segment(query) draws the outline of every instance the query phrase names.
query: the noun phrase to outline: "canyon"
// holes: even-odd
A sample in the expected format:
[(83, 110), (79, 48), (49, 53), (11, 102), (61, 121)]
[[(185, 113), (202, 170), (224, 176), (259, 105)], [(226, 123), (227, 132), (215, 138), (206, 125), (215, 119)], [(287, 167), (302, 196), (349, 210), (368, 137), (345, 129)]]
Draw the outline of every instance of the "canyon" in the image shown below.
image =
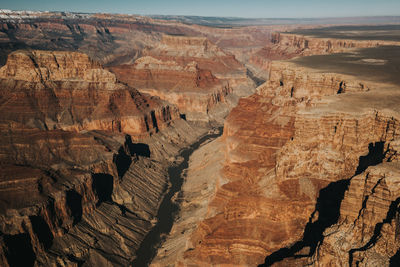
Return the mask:
[(317, 266), (396, 266), (399, 262), (400, 105), (397, 62), (399, 42), (395, 40), (338, 38), (301, 34), (320, 29), (320, 25), (271, 25), (215, 27), (133, 15), (3, 11), (0, 21), (0, 111), (0, 166), (0, 266)]

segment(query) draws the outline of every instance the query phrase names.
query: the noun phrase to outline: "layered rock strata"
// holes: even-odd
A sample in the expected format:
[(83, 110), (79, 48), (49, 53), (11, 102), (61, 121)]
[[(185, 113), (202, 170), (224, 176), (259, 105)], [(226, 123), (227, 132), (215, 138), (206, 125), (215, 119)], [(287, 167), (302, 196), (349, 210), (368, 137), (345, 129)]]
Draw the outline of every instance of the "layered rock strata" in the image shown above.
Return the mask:
[(41, 129), (58, 129), (78, 131), (83, 130), (104, 130), (114, 132), (123, 132), (131, 135), (135, 138), (140, 138), (164, 128), (173, 120), (179, 117), (177, 109), (157, 99), (143, 96), (139, 92), (116, 81), (115, 75), (103, 69), (99, 64), (92, 61), (84, 54), (73, 52), (19, 51), (11, 54), (5, 66), (0, 69), (0, 76), (2, 101), (1, 106), (3, 120), (20, 122)]
[(207, 121), (212, 114), (214, 108), (218, 105), (228, 105), (228, 100), (226, 98), (232, 91), (228, 83), (225, 84), (218, 79), (208, 70), (200, 69), (195, 61), (191, 62), (184, 66), (180, 66), (176, 61), (162, 61), (149, 56), (145, 56), (136, 60), (135, 64), (110, 68), (119, 78), (143, 92), (155, 96), (157, 96), (177, 106), (186, 120), (203, 120)]
[(154, 48), (142, 52), (144, 56), (136, 60), (133, 65), (127, 65), (115, 66), (110, 68), (120, 80), (144, 92), (157, 96), (178, 106), (188, 120), (206, 121), (213, 120), (221, 121), (227, 114), (237, 100), (237, 96), (250, 94), (254, 88), (254, 84), (246, 74), (246, 70), (232, 55), (228, 55), (205, 38), (180, 36), (172, 36), (164, 35), (160, 44)]
[(304, 56), (309, 55), (323, 54), (336, 53), (344, 52), (350, 48), (366, 48), (379, 46), (386, 45), (399, 45), (399, 42), (395, 41), (379, 40), (350, 40), (346, 39), (324, 38), (319, 38), (307, 36), (293, 34), (279, 33), (273, 33), (271, 36), (271, 42), (274, 44), (278, 44), (283, 50), (292, 51), (299, 55), (300, 54)]
[(83, 54), (74, 52), (18, 51), (10, 55), (6, 65), (0, 69), (1, 98), (0, 107), (2, 114), (0, 121), (0, 163), (2, 167), (0, 207), (0, 262), (2, 266), (37, 266), (128, 265), (135, 257), (135, 252), (154, 222), (158, 207), (168, 185), (167, 168), (173, 161), (180, 148), (196, 140), (204, 129), (194, 128), (180, 118), (177, 108), (157, 98), (144, 95), (116, 80), (115, 75), (109, 72)]
[(263, 48), (252, 51), (245, 65), (257, 76), (264, 79), (268, 79), (268, 73), (270, 69), (272, 61), (277, 60), (289, 59), (300, 56), (321, 55), (335, 53), (347, 52), (355, 49), (375, 47), (385, 45), (399, 45), (400, 43), (396, 41), (378, 40), (356, 40), (346, 39), (324, 38), (320, 38), (293, 34), (276, 32), (271, 34), (271, 37), (267, 44)]
[[(398, 262), (398, 251), (400, 247), (398, 240), (398, 215), (399, 195), (398, 188), (400, 167), (398, 162), (385, 162), (377, 166), (369, 167), (366, 171), (359, 175), (352, 178), (348, 190), (345, 194), (340, 207), (340, 216), (337, 223), (326, 229), (323, 234), (324, 239), (319, 245), (315, 254), (306, 260), (303, 259), (302, 264), (309, 264), (315, 266), (325, 266), (329, 265), (346, 266), (395, 266)], [(299, 261), (291, 260), (290, 264), (299, 264)]]
[(8, 54), (18, 49), (68, 50), (84, 52), (103, 64), (111, 65), (130, 64), (137, 58), (141, 56), (141, 51), (147, 47), (153, 47), (159, 44), (163, 34), (187, 36), (204, 36), (224, 49), (234, 48), (240, 51), (249, 47), (249, 42), (253, 46), (261, 47), (269, 39), (272, 28), (278, 30), (293, 29), (293, 26), (265, 26), (237, 27), (229, 29), (186, 24), (176, 21), (156, 19), (134, 15), (112, 14), (85, 14), (62, 12), (13, 12), (5, 15), (3, 11), (0, 15), (0, 45), (2, 49), (0, 55), (0, 64), (4, 64)]
[[(256, 94), (240, 100), (238, 106), (232, 110), (225, 123), (223, 138), (225, 158), (221, 171), (204, 184), (204, 188), (218, 181), (223, 181), (211, 195), (206, 194), (200, 205), (201, 217), (205, 217), (193, 227), (189, 236), (184, 233), (179, 236), (176, 232), (186, 224), (195, 222), (186, 219), (178, 220), (170, 239), (160, 250), (155, 264), (197, 265), (208, 266), (218, 264), (230, 266), (252, 266), (263, 263), (267, 265), (296, 266), (308, 263), (323, 266), (328, 262), (332, 263), (337, 254), (330, 255), (335, 238), (317, 253), (318, 244), (333, 233), (322, 234), (336, 223), (342, 198), (347, 196), (346, 190), (355, 174), (362, 174), (369, 166), (378, 164), (398, 154), (395, 148), (400, 128), (398, 103), (400, 96), (397, 89), (391, 89), (392, 85), (380, 85), (360, 81), (353, 77), (334, 73), (324, 74), (286, 62), (274, 62), (271, 69), (271, 80), (258, 88)], [(394, 236), (390, 234), (380, 242), (389, 242), (391, 248), (381, 248), (387, 251), (379, 255), (387, 261), (399, 249), (391, 240)], [(388, 197), (385, 203), (389, 203), (397, 198)], [(210, 145), (206, 153), (213, 153)], [(385, 205), (383, 215), (390, 205)], [(362, 252), (353, 250), (355, 256)], [(374, 248), (369, 253), (375, 256)], [(318, 258), (322, 251), (327, 253)], [(187, 175), (188, 185), (191, 177)], [(370, 257), (375, 261), (377, 256)]]

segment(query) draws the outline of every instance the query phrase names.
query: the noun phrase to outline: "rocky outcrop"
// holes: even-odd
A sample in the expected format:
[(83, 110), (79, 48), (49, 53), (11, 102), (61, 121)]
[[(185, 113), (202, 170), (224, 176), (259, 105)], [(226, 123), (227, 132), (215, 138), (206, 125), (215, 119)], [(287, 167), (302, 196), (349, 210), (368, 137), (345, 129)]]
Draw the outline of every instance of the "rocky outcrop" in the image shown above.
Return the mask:
[(361, 174), (352, 178), (348, 190), (345, 194), (340, 207), (340, 216), (337, 223), (324, 231), (324, 239), (320, 244), (317, 252), (310, 262), (315, 266), (325, 266), (331, 264), (342, 266), (391, 266), (398, 262), (397, 253), (399, 247), (398, 236), (398, 216), (399, 194), (398, 190), (399, 174), (399, 166), (398, 162), (390, 162), (371, 167)]
[(321, 55), (348, 52), (355, 49), (368, 48), (386, 45), (399, 45), (400, 43), (395, 41), (379, 40), (355, 40), (347, 39), (321, 38), (285, 33), (275, 32), (271, 34), (271, 38), (263, 48), (255, 49), (249, 53), (246, 65), (257, 77), (267, 80), (272, 61), (289, 59), (300, 56)]
[(160, 45), (149, 51), (143, 51), (145, 55), (150, 55), (157, 56), (163, 60), (170, 59), (182, 64), (187, 64), (194, 61), (198, 64), (199, 68), (209, 70), (219, 79), (223, 81), (229, 81), (231, 87), (235, 87), (240, 85), (240, 84), (248, 82), (245, 68), (241, 63), (237, 61), (233, 55), (224, 52), (214, 44), (213, 44), (205, 38), (192, 37), (170, 36), (164, 35)]
[[(396, 154), (394, 147), (399, 134), (399, 128), (398, 109), (394, 106), (387, 107), (388, 101), (384, 98), (398, 96), (389, 91), (385, 92), (372, 91), (361, 95), (357, 94), (339, 97), (331, 103), (312, 108), (305, 111), (298, 112), (295, 125), (296, 131), (293, 140), (288, 142), (279, 152), (277, 157), (276, 176), (282, 189), (294, 183), (296, 187), (285, 193), (292, 196), (296, 193), (306, 195), (311, 201), (316, 198), (315, 209), (302, 233), (302, 238), (286, 247), (276, 251), (266, 258), (265, 262), (267, 266), (275, 263), (280, 266), (311, 264), (318, 266), (322, 266), (333, 263), (334, 257), (338, 265), (338, 255), (343, 260), (342, 265), (347, 265), (351, 257), (332, 253), (339, 236), (351, 236), (356, 235), (363, 240), (368, 240), (368, 236), (358, 232), (355, 227), (355, 220), (346, 221), (349, 230), (339, 229), (342, 220), (346, 215), (346, 206), (356, 206), (358, 202), (363, 203), (365, 198), (355, 198), (349, 202), (348, 198), (355, 185), (358, 189), (357, 180), (368, 175), (368, 167), (387, 161), (392, 161), (391, 157)], [(397, 244), (391, 243), (386, 246), (380, 246), (381, 250), (371, 262), (365, 261), (366, 266), (387, 262), (397, 249)], [(350, 242), (339, 243), (341, 247), (349, 253), (354, 245)], [(381, 213), (390, 213), (389, 204)], [(392, 240), (395, 235), (388, 235), (383, 240)], [(393, 218), (389, 218), (386, 222), (390, 224)], [(378, 224), (372, 222), (372, 229)], [(369, 249), (370, 244), (361, 250)], [(385, 197), (389, 203), (394, 201)], [(327, 248), (330, 252), (322, 252)], [(325, 239), (330, 240), (327, 245)], [(384, 215), (381, 220), (386, 220)], [(381, 260), (372, 263), (379, 258)]]
[[(310, 215), (309, 220), (302, 230), (298, 232), (301, 236), (298, 241), (284, 246), (268, 256), (265, 260), (265, 265), (293, 266), (307, 264), (308, 257), (314, 255), (318, 259), (320, 251), (318, 247), (329, 234), (324, 233), (326, 228), (338, 229), (333, 226), (342, 214), (340, 208), (344, 206), (342, 199), (348, 187), (352, 182), (353, 176), (361, 173), (369, 166), (379, 164), (385, 160), (388, 144), (398, 138), (399, 130), (398, 107), (389, 104), (388, 96), (396, 98), (400, 97), (389, 90), (381, 88), (364, 93), (354, 93), (337, 95), (325, 98), (314, 107), (305, 108), (297, 111), (293, 140), (288, 141), (282, 149), (278, 152), (275, 170), (275, 178), (282, 193), (293, 199), (297, 199), (301, 196), (306, 199), (304, 205), (316, 206), (314, 212)], [(313, 264), (323, 266), (329, 262), (316, 260)], [(395, 246), (386, 251), (397, 250)], [(346, 248), (347, 244), (344, 243), (340, 245)], [(339, 236), (345, 234), (338, 231)], [(385, 257), (382, 253), (380, 257)]]
[[(261, 47), (270, 37), (272, 26), (265, 26), (237, 27), (228, 29), (186, 24), (176, 21), (156, 19), (136, 15), (72, 13), (66, 12), (24, 12), (12, 11), (0, 13), (0, 37), (1, 43), (0, 64), (4, 64), (9, 53), (19, 49), (66, 50), (83, 52), (103, 64), (112, 65), (130, 64), (141, 55), (141, 51), (147, 47), (154, 47), (158, 45), (163, 34), (198, 37), (203, 36), (225, 49), (234, 47), (240, 51), (249, 47), (249, 42), (253, 46)], [(274, 26), (274, 29), (292, 29), (294, 26)]]
[(212, 116), (212, 110), (219, 104), (223, 104), (227, 105), (229, 101), (225, 99), (232, 91), (228, 83), (225, 84), (218, 79), (208, 70), (204, 70), (199, 68), (197, 63), (193, 61), (184, 66), (179, 65), (176, 61), (164, 61), (148, 56), (137, 59), (135, 63), (136, 64), (112, 67), (111, 70), (116, 74), (118, 78), (126, 82), (131, 86), (137, 88), (143, 93), (147, 93), (153, 96), (157, 96), (177, 106), (184, 117), (188, 120), (201, 120), (208, 121), (210, 116)]
[[(354, 77), (331, 73), (323, 74), (285, 62), (273, 62), (271, 69), (271, 80), (258, 88), (256, 94), (240, 100), (238, 106), (232, 110), (225, 123), (223, 139), (225, 144), (225, 162), (220, 174), (213, 177), (218, 181), (223, 181), (209, 201), (207, 213), (190, 236), (173, 237), (159, 252), (159, 261), (164, 263), (172, 259), (169, 250), (181, 255), (173, 259), (183, 265), (202, 265), (223, 264), (239, 266), (253, 266), (264, 262), (268, 266), (274, 263), (283, 266), (298, 266), (314, 260), (313, 255), (318, 259), (317, 247), (323, 236), (324, 230), (334, 225), (339, 217), (340, 204), (352, 177), (365, 171), (368, 166), (379, 164), (391, 155), (397, 155), (394, 148), (400, 131), (399, 111), (396, 105), (400, 95), (382, 85), (378, 89), (376, 84), (359, 81)], [(392, 255), (398, 248), (393, 246), (386, 255)], [(328, 261), (314, 261), (322, 267)]]
[(23, 246), (19, 238), (20, 234), (29, 237), (27, 243), (31, 249), (27, 251), (33, 255), (36, 264), (50, 266), (62, 262), (67, 265), (85, 262), (90, 265), (97, 264), (125, 265), (134, 259), (136, 250), (151, 227), (159, 205), (168, 183), (167, 168), (168, 164), (166, 160), (176, 154), (183, 144), (194, 141), (196, 137), (195, 129), (190, 127), (181, 119), (179, 123), (154, 135), (143, 143), (131, 143), (130, 139), (125, 140), (124, 135), (115, 135), (93, 132), (78, 134), (55, 130), (46, 132), (33, 130), (35, 139), (24, 130), (22, 136), (15, 132), (8, 132), (1, 150), (3, 155), (2, 202), (1, 230), (5, 237), (2, 243), (3, 255), (6, 261), (3, 265), (30, 264), (23, 259), (18, 259), (18, 247)]
[(78, 81), (104, 83), (115, 83), (116, 79), (114, 75), (101, 67), (99, 63), (93, 61), (85, 54), (74, 52), (54, 52), (35, 50), (33, 51), (23, 51), (15, 52), (9, 55), (6, 65), (1, 70), (0, 77), (3, 79), (12, 79), (18, 81), (22, 81), (36, 83), (41, 83), (63, 81)]
[(225, 53), (205, 38), (180, 36), (170, 36), (164, 35), (160, 44), (154, 48), (142, 52), (145, 56), (137, 59), (133, 65), (124, 65), (111, 67), (110, 70), (114, 72), (119, 79), (140, 90), (165, 100), (178, 106), (181, 111), (188, 120), (204, 121), (215, 120), (221, 122), (236, 101), (238, 95), (248, 95), (254, 88), (253, 82), (247, 77), (245, 68), (231, 55)]
[(319, 38), (300, 35), (293, 34), (279, 33), (273, 33), (271, 36), (271, 44), (278, 44), (283, 51), (290, 53), (294, 53), (305, 56), (308, 55), (324, 54), (344, 52), (350, 48), (366, 48), (379, 46), (384, 45), (398, 45), (399, 43), (395, 41), (391, 41), (377, 40), (374, 41), (370, 40), (350, 40), (330, 38)]
[(269, 79), (267, 82), (257, 88), (257, 92), (261, 95), (273, 98), (274, 103), (283, 103), (292, 100), (310, 105), (311, 100), (321, 99), (322, 97), (331, 95), (356, 92), (364, 92), (369, 91), (371, 86), (376, 84), (372, 82), (368, 83), (358, 80), (353, 77), (347, 75), (334, 73), (318, 73), (310, 68), (302, 67), (288, 61), (273, 61), (269, 67), (270, 69), (268, 73)]
[(2, 169), (0, 184), (1, 195), (0, 200), (0, 262), (2, 266), (51, 266), (108, 265), (128, 265), (135, 257), (136, 250), (153, 224), (159, 206), (168, 184), (167, 168), (182, 147), (194, 142), (204, 129), (194, 128), (179, 117), (178, 109), (157, 98), (146, 96), (117, 81), (114, 75), (84, 54), (72, 52), (18, 51), (11, 54), (5, 66), (0, 69), (0, 79), (1, 93), (0, 108), (3, 115), (0, 120), (0, 162)]
[(177, 109), (157, 99), (143, 96), (137, 91), (118, 82), (113, 74), (105, 70), (97, 63), (91, 61), (86, 55), (79, 53), (39, 51), (26, 52), (20, 51), (11, 54), (6, 65), (0, 69), (1, 95), (3, 100), (1, 106), (3, 114), (2, 119), (19, 122), (42, 129), (61, 129), (74, 131), (89, 130), (102, 130), (114, 132), (123, 132), (131, 135), (135, 138), (143, 137), (164, 128), (173, 120), (179, 116)]

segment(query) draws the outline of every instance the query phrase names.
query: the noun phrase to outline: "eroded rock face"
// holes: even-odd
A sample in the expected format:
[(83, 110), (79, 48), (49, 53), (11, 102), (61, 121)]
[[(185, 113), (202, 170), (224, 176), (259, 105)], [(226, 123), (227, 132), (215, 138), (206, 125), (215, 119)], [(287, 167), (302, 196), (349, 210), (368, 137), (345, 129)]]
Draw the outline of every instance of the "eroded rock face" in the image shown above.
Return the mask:
[(176, 105), (188, 120), (198, 120), (202, 121), (215, 120), (220, 121), (225, 116), (235, 102), (235, 96), (249, 94), (254, 87), (252, 81), (247, 77), (246, 70), (232, 55), (228, 55), (207, 39), (203, 37), (170, 36), (164, 35), (159, 45), (151, 49), (143, 51), (144, 56), (136, 60), (133, 65), (123, 65), (110, 68), (117, 76), (121, 80), (143, 92), (149, 93)]
[(309, 68), (299, 66), (293, 63), (286, 61), (275, 61), (270, 63), (269, 80), (261, 86), (256, 89), (258, 93), (265, 96), (272, 97), (275, 103), (282, 102), (288, 102), (288, 100), (294, 100), (308, 103), (312, 100), (320, 99), (324, 96), (346, 93), (363, 92), (369, 91), (372, 84), (362, 81), (357, 80), (350, 76), (336, 73), (318, 73)]
[(113, 74), (103, 69), (99, 63), (93, 61), (86, 55), (81, 53), (73, 52), (68, 53), (55, 51), (54, 52), (36, 50), (28, 52), (26, 51), (15, 52), (9, 55), (6, 65), (1, 70), (0, 76), (4, 79), (13, 79), (18, 81), (35, 82), (37, 83), (41, 82), (52, 81), (52, 82), (74, 80), (79, 81), (105, 83), (115, 83), (116, 79)]
[(166, 127), (171, 121), (179, 116), (177, 109), (157, 99), (143, 96), (137, 91), (118, 82), (113, 74), (105, 70), (98, 64), (89, 59), (86, 55), (79, 53), (39, 51), (26, 52), (20, 51), (11, 54), (6, 65), (0, 69), (0, 74), (2, 90), (1, 95), (4, 100), (2, 104), (3, 114), (2, 119), (20, 122), (41, 129), (60, 129), (78, 131), (95, 129), (116, 132), (123, 132), (131, 135), (136, 138), (145, 136)]
[(282, 49), (287, 49), (289, 53), (291, 48), (293, 52), (297, 53), (301, 53), (301, 55), (310, 55), (323, 54), (344, 52), (350, 48), (363, 48), (374, 47), (382, 45), (395, 45), (399, 42), (392, 41), (374, 40), (349, 40), (330, 38), (316, 38), (312, 37), (293, 34), (277, 33), (273, 33), (271, 36), (271, 42), (274, 44), (279, 44)]
[(208, 70), (200, 69), (195, 61), (191, 62), (184, 66), (179, 65), (176, 61), (164, 61), (150, 56), (146, 56), (136, 60), (135, 64), (116, 67), (110, 69), (122, 80), (143, 92), (160, 98), (176, 105), (187, 120), (208, 120), (207, 115), (219, 104), (228, 103), (229, 101), (225, 99), (232, 91), (228, 83), (223, 83)]
[(315, 266), (325, 266), (331, 264), (336, 264), (342, 266), (387, 266), (398, 263), (396, 255), (399, 248), (398, 235), (398, 216), (399, 194), (398, 189), (399, 177), (399, 162), (390, 162), (371, 167), (361, 174), (352, 178), (350, 184), (348, 191), (346, 192), (340, 208), (340, 218), (336, 224), (325, 230), (323, 243), (321, 243), (316, 254), (310, 262)]
[[(11, 53), (6, 65), (0, 69), (0, 112), (0, 163), (2, 167), (0, 178), (0, 266), (40, 265), (63, 266), (129, 265), (135, 257), (135, 251), (152, 225), (167, 182), (166, 169), (180, 148), (195, 140), (200, 130), (191, 126), (178, 116), (205, 121), (226, 116), (232, 96), (248, 94), (251, 83), (247, 76), (259, 77), (260, 69), (270, 81), (258, 88), (256, 94), (242, 99), (226, 120), (223, 137), (201, 148), (193, 154), (183, 191), (176, 199), (183, 202), (181, 212), (166, 243), (159, 249), (154, 265), (205, 266), (252, 266), (262, 263), (284, 266), (315, 265), (386, 266), (398, 258), (398, 176), (400, 100), (398, 88), (391, 90), (344, 75), (329, 73), (322, 74), (287, 62), (271, 62), (271, 59), (286, 59), (300, 55), (323, 54), (385, 43), (319, 39), (285, 34), (273, 35), (268, 45), (260, 50), (271, 29), (258, 30), (251, 27), (229, 30), (181, 24), (131, 16), (99, 14), (78, 18), (61, 18), (50, 13), (50, 22), (37, 18), (2, 24), (0, 38), (24, 46), (86, 51), (108, 65), (115, 75), (82, 53), (37, 51)], [(250, 73), (231, 55), (224, 52), (212, 43), (228, 49), (244, 62), (249, 61)], [(176, 105), (139, 93), (133, 86)], [(187, 37), (201, 33), (208, 38)], [(247, 47), (246, 39), (255, 43), (254, 47)], [(129, 85), (118, 82), (117, 77)], [(5, 52), (16, 48), (6, 47)]]
[(373, 40), (351, 40), (328, 38), (319, 38), (293, 34), (274, 32), (276, 33), (271, 33), (271, 37), (268, 43), (263, 47), (255, 50), (251, 52), (245, 65), (257, 76), (266, 80), (269, 78), (268, 75), (271, 66), (271, 62), (275, 60), (280, 60), (289, 59), (300, 56), (321, 55), (345, 52), (354, 49), (375, 47), (383, 45), (399, 45), (399, 42), (393, 41)]
[[(264, 262), (268, 266), (272, 264), (283, 266), (298, 266), (309, 262), (322, 266), (337, 257), (327, 253), (318, 260), (318, 252), (331, 251), (333, 244), (324, 245), (317, 251), (319, 242), (328, 235), (325, 231), (335, 231), (335, 223), (342, 214), (340, 210), (347, 197), (346, 189), (351, 185), (353, 176), (362, 173), (370, 166), (379, 164), (398, 154), (395, 149), (400, 127), (397, 103), (400, 94), (385, 87), (377, 89), (376, 84), (363, 82), (349, 76), (331, 73), (323, 74), (285, 62), (273, 62), (271, 70), (271, 80), (258, 88), (256, 94), (240, 100), (238, 106), (232, 110), (225, 123), (223, 139), (225, 144), (225, 162), (218, 180), (225, 181), (218, 187), (214, 197), (209, 197), (208, 212), (186, 242), (184, 251), (178, 261), (182, 265), (203, 265), (223, 264), (235, 266), (253, 266)], [(398, 250), (393, 241), (386, 253), (380, 255), (387, 260)], [(175, 251), (175, 246), (183, 243), (181, 239), (174, 239), (179, 241), (171, 241), (165, 249)], [(159, 261), (165, 263), (168, 259), (168, 252), (159, 251)]]
[[(2, 48), (0, 55), (0, 64), (4, 64), (9, 53), (18, 49), (66, 50), (83, 52), (100, 62), (112, 66), (126, 64), (131, 64), (140, 56), (143, 49), (158, 46), (163, 34), (198, 37), (202, 36), (226, 50), (233, 52), (239, 56), (251, 46), (261, 48), (270, 38), (271, 30), (280, 30), (297, 28), (293, 26), (263, 26), (237, 27), (228, 29), (186, 24), (175, 21), (156, 19), (134, 15), (112, 14), (85, 14), (61, 12), (34, 12), (29, 14), (14, 12), (10, 14), (3, 12), (0, 21)], [(204, 40), (198, 39), (201, 46)]]
[(0, 107), (2, 114), (0, 121), (0, 162), (2, 169), (0, 185), (2, 193), (0, 197), (0, 230), (2, 234), (0, 242), (0, 265), (5, 266), (28, 266), (33, 264), (50, 266), (106, 265), (128, 265), (135, 257), (135, 252), (143, 238), (150, 229), (168, 182), (167, 167), (180, 148), (196, 140), (201, 130), (195, 129), (179, 118), (178, 109), (157, 98), (147, 96), (117, 81), (114, 75), (82, 53), (36, 51), (18, 51), (11, 54), (6, 65), (0, 69), (1, 100)]

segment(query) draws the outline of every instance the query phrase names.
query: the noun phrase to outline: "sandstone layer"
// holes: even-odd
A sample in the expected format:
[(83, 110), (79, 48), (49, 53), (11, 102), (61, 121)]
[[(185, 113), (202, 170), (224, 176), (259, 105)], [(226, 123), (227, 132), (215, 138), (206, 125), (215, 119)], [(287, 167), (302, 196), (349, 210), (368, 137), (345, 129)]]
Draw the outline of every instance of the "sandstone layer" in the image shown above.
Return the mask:
[(253, 50), (246, 63), (246, 66), (257, 76), (264, 79), (269, 79), (267, 74), (270, 68), (271, 61), (278, 60), (288, 59), (301, 56), (320, 55), (347, 52), (355, 49), (375, 47), (385, 45), (400, 45), (400, 43), (396, 41), (378, 40), (357, 40), (345, 39), (325, 38), (321, 38), (285, 33), (276, 32), (271, 34), (271, 36), (267, 43), (263, 48)]
[(60, 129), (77, 131), (84, 130), (104, 130), (114, 132), (124, 132), (137, 138), (142, 137), (166, 127), (171, 120), (180, 117), (176, 107), (164, 103), (158, 99), (143, 96), (139, 92), (116, 81), (115, 75), (103, 69), (99, 64), (92, 61), (84, 54), (74, 52), (18, 51), (10, 55), (6, 65), (0, 69), (0, 80), (2, 88), (1, 92), (2, 100), (1, 107), (3, 120), (20, 122), (41, 129)]
[(127, 265), (136, 257), (135, 252), (154, 222), (157, 211), (168, 184), (167, 168), (172, 162), (179, 149), (195, 141), (204, 129), (194, 128), (180, 118), (177, 108), (157, 98), (143, 95), (134, 89), (117, 81), (114, 75), (84, 54), (73, 52), (14, 51), (0, 70), (1, 97), (0, 104), (2, 115), (0, 121), (0, 163), (2, 167), (0, 186), (1, 193), (0, 202), (0, 266), (60, 266)]
[(134, 64), (115, 66), (110, 68), (116, 75), (118, 79), (143, 92), (149, 93), (176, 105), (187, 120), (207, 121), (212, 120), (221, 121), (236, 102), (238, 96), (248, 95), (253, 91), (254, 87), (252, 80), (247, 76), (246, 69), (231, 55), (227, 54), (207, 39), (203, 37), (169, 36), (164, 35), (159, 45), (151, 49), (142, 51), (143, 57), (136, 60)]
[[(170, 237), (160, 251), (154, 265), (210, 266), (214, 265), (233, 266), (253, 266), (258, 264), (286, 266), (301, 266), (309, 263), (319, 266), (336, 263), (334, 259), (343, 255), (336, 248), (343, 232), (333, 235), (338, 228), (335, 224), (342, 213), (339, 209), (353, 206), (345, 200), (350, 196), (354, 177), (365, 177), (367, 168), (385, 161), (393, 161), (397, 154), (396, 143), (400, 133), (400, 111), (397, 104), (400, 100), (398, 89), (390, 85), (361, 81), (354, 77), (333, 73), (322, 74), (315, 70), (298, 66), (289, 62), (272, 62), (270, 80), (258, 88), (256, 94), (240, 100), (238, 106), (232, 110), (225, 123), (223, 137), (225, 157), (221, 171), (205, 183), (204, 187), (223, 181), (212, 194), (207, 193), (199, 206), (201, 221), (194, 227), (190, 225), (190, 234), (176, 232), (189, 223), (194, 224), (192, 220), (186, 219), (178, 220)], [(360, 262), (363, 257), (370, 258), (366, 266), (376, 263), (388, 262), (398, 249), (392, 232), (385, 233), (380, 242), (387, 245), (379, 245), (369, 250), (368, 240), (386, 217), (379, 215), (370, 226), (370, 235), (365, 235), (366, 242), (348, 246), (352, 249), (353, 263)], [(390, 203), (398, 197), (386, 194), (381, 214), (385, 215), (390, 209)], [(187, 183), (196, 177), (196, 167), (192, 173), (189, 167)], [(393, 215), (386, 223), (394, 225)], [(211, 144), (206, 153), (213, 153)], [(361, 224), (358, 229), (366, 229)], [(344, 262), (350, 258), (343, 257)], [(330, 242), (325, 245), (326, 238)]]
[[(227, 118), (223, 137), (200, 148), (191, 158), (182, 193), (174, 197), (182, 206), (172, 230), (158, 251), (154, 266), (254, 266), (258, 264), (284, 266), (313, 265), (387, 266), (398, 262), (400, 252), (398, 238), (399, 173), (400, 97), (398, 86), (361, 81), (356, 77), (334, 73), (323, 73), (288, 62), (270, 62), (279, 59), (289, 59), (298, 56), (344, 52), (357, 48), (399, 44), (385, 41), (360, 41), (316, 38), (289, 34), (271, 34), (272, 27), (215, 28), (125, 15), (54, 13), (38, 13), (34, 15), (21, 14), (10, 18), (0, 18), (1, 64), (8, 63), (0, 69), (0, 137), (0, 163), (2, 167), (0, 178), (0, 266), (80, 266), (129, 265), (136, 257), (136, 250), (155, 222), (161, 199), (168, 186), (167, 167), (177, 161), (174, 157), (182, 147), (192, 142), (205, 130), (194, 126), (185, 120), (221, 122), (240, 96), (247, 96), (255, 85), (267, 80), (253, 95), (241, 99)], [(21, 48), (76, 51), (15, 51)], [(91, 57), (108, 66), (106, 70)]]

